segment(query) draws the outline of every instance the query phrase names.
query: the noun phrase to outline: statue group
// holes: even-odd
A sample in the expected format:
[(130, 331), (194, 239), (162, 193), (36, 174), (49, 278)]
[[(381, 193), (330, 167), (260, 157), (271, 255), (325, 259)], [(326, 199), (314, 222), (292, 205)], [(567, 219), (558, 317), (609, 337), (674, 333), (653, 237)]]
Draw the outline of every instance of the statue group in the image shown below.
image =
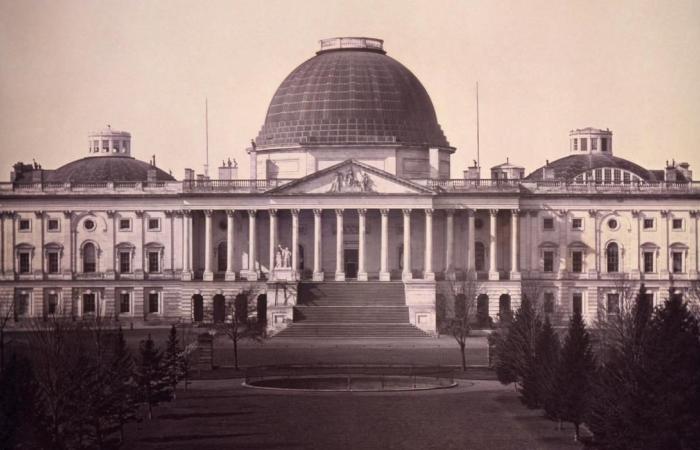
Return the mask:
[(291, 252), (288, 247), (283, 247), (280, 245), (278, 245), (278, 249), (275, 253), (275, 268), (280, 268), (287, 269), (291, 268)]
[(351, 168), (345, 173), (340, 171), (336, 172), (335, 177), (331, 185), (329, 192), (336, 193), (345, 192), (343, 193), (352, 192), (373, 192), (374, 190), (372, 181), (368, 174), (363, 172), (359, 180), (354, 170)]

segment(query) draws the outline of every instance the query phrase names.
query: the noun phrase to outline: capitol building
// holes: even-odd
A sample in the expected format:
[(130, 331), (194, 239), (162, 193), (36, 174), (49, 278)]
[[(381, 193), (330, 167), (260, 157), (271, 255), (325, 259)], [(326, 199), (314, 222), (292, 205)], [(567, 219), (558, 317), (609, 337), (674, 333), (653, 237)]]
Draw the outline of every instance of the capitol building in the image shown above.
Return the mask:
[(435, 335), (440, 300), (465, 283), (476, 286), (477, 312), (496, 320), (507, 310), (515, 309), (534, 284), (543, 311), (561, 326), (578, 309), (590, 324), (602, 308), (611, 313), (619, 309), (624, 283), (635, 290), (642, 282), (655, 305), (666, 298), (671, 287), (686, 295), (699, 279), (700, 184), (693, 182), (688, 163), (669, 161), (660, 169), (648, 169), (620, 156), (632, 156), (632, 149), (616, 148), (609, 129), (577, 128), (568, 132), (568, 145), (557, 159), (529, 173), (510, 160), (482, 174), (479, 166), (464, 168), (462, 178), (450, 178), (453, 148), (441, 128), (429, 95), (411, 71), (386, 54), (382, 40), (367, 38), (324, 39), (315, 55), (290, 72), (273, 96), (260, 131), (247, 150), (251, 173), (239, 173), (237, 165), (226, 163), (210, 176), (186, 169), (181, 180), (138, 157), (143, 154), (127, 132), (108, 127), (88, 135), (86, 156), (54, 169), (19, 162), (13, 166), (11, 179), (0, 184), (0, 307), (12, 309), (18, 327), (27, 318), (59, 314), (76, 318), (104, 315), (135, 326), (224, 321), (228, 304), (255, 301), (250, 313), (267, 322), (268, 333), (291, 337), (369, 336), (392, 337)]

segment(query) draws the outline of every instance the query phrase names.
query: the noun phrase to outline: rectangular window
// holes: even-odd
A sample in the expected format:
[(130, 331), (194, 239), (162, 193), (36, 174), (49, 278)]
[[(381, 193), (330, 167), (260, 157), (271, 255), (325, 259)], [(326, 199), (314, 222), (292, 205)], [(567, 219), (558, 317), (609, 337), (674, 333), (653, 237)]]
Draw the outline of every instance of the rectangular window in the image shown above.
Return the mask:
[(579, 218), (573, 218), (572, 221), (572, 229), (575, 230), (582, 230), (583, 228), (583, 219)]
[(129, 252), (120, 252), (119, 255), (119, 261), (120, 273), (130, 273), (131, 271), (130, 263), (131, 257), (131, 253)]
[(608, 151), (608, 138), (601, 138), (601, 151), (605, 152)]
[(56, 232), (60, 230), (60, 223), (58, 219), (49, 219), (47, 223), (47, 230), (50, 232)]
[(19, 293), (17, 297), (17, 302), (15, 306), (16, 308), (16, 316), (23, 316), (28, 315), (29, 311), (30, 302), (30, 298), (28, 293), (24, 292), (25, 293)]
[(158, 218), (150, 218), (152, 219), (148, 219), (148, 230), (151, 231), (159, 231), (160, 229), (160, 219)]
[(49, 293), (47, 297), (47, 312), (49, 315), (53, 315), (57, 313), (58, 305), (58, 294), (54, 293)]
[(551, 292), (545, 292), (544, 297), (544, 310), (545, 314), (552, 314), (554, 311), (554, 294)]
[(654, 229), (654, 219), (652, 218), (645, 218), (643, 221), (643, 229), (647, 230), (651, 230)]
[(573, 150), (578, 150), (578, 140), (579, 139), (575, 138), (573, 140)]
[(131, 229), (131, 219), (126, 218), (128, 219), (119, 219), (119, 231), (130, 231)]
[(653, 273), (654, 271), (654, 252), (652, 251), (646, 251), (643, 253), (644, 265), (644, 273)]
[(49, 253), (48, 254), (48, 260), (47, 264), (48, 268), (48, 273), (53, 274), (55, 274), (59, 272), (59, 256), (58, 252), (51, 252)]
[(605, 183), (609, 183), (613, 180), (612, 179), (611, 169), (604, 169), (604, 181)]
[(151, 251), (153, 252), (148, 252), (148, 264), (149, 272), (152, 273), (156, 273), (160, 271), (159, 263), (159, 259), (160, 253), (156, 251), (155, 252)]
[(581, 251), (573, 251), (572, 254), (572, 271), (575, 273), (581, 273), (583, 269), (583, 252)]
[(620, 170), (617, 170), (617, 169), (613, 171), (614, 178), (614, 182), (618, 185), (621, 181), (621, 174)]
[(646, 292), (648, 293), (643, 294), (639, 301), (641, 301), (645, 302), (650, 309), (652, 309), (654, 305), (654, 294), (652, 293)]
[(597, 150), (597, 139), (595, 138), (591, 138), (591, 150)]
[(618, 293), (607, 293), (607, 315), (609, 316), (614, 315), (618, 315), (620, 311), (620, 299)]
[(83, 303), (83, 314), (94, 314), (96, 311), (96, 299), (94, 293), (88, 293), (82, 295)]
[(553, 230), (554, 228), (554, 222), (553, 218), (543, 218), (543, 229), (546, 230)]
[(596, 183), (601, 183), (602, 181), (602, 169), (595, 169), (595, 179)]
[(107, 140), (102, 140), (102, 148), (105, 152), (109, 151), (109, 141)]
[(629, 184), (631, 180), (630, 174), (627, 172), (623, 172), (623, 183), (625, 184)]
[(672, 218), (672, 229), (675, 230), (682, 230), (683, 228), (683, 219), (678, 219), (674, 218), (673, 220)]
[(20, 219), (18, 224), (18, 228), (20, 232), (27, 232), (31, 231), (31, 220), (29, 219)]
[(553, 272), (554, 255), (554, 251), (544, 251), (543, 254), (543, 268), (544, 272)]
[(583, 313), (582, 309), (583, 305), (583, 297), (582, 293), (573, 293), (572, 298), (572, 311), (574, 314), (579, 313), (577, 314), (581, 314)]
[(149, 293), (148, 298), (149, 309), (149, 313), (158, 313), (159, 311), (159, 295), (156, 291), (155, 293)]
[(581, 147), (581, 151), (587, 151), (588, 148), (587, 147), (588, 139), (586, 138), (582, 138), (580, 139)]
[(125, 314), (130, 312), (130, 294), (127, 292), (125, 292), (120, 294), (119, 301), (119, 310), (120, 314)]
[(28, 252), (21, 252), (19, 255), (19, 272), (22, 274), (26, 274), (30, 273), (31, 268), (30, 261), (30, 253)]
[(673, 273), (682, 273), (683, 271), (683, 252), (672, 252), (672, 265)]

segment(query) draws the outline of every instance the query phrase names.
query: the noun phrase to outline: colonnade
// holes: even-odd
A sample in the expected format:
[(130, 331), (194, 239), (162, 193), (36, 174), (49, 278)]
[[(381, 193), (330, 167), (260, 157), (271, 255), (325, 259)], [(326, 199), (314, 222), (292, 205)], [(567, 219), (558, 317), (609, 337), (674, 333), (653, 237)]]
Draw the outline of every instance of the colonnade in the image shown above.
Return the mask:
[[(436, 210), (431, 208), (417, 209), (401, 208), (403, 223), (403, 255), (401, 276), (404, 281), (413, 279), (411, 245), (411, 216), (414, 211), (422, 211), (425, 222), (424, 259), (422, 280), (434, 280), (433, 261), (433, 217)], [(248, 221), (248, 269), (241, 271), (240, 276), (247, 280), (258, 280), (262, 274), (258, 269), (257, 252), (256, 221), (260, 212), (267, 212), (269, 219), (269, 262), (273, 264), (278, 245), (278, 209), (251, 210), (247, 211)], [(324, 269), (322, 265), (322, 225), (323, 209), (313, 209), (313, 281), (324, 281)], [(390, 281), (389, 254), (389, 209), (379, 209), (381, 222), (380, 237), (380, 259), (379, 281)], [(336, 250), (334, 280), (343, 282), (346, 278), (344, 256), (344, 215), (351, 210), (334, 209), (336, 221)], [(367, 281), (366, 217), (368, 210), (363, 208), (354, 209), (358, 217), (358, 244), (357, 281)], [(454, 247), (455, 209), (443, 209), (445, 216), (445, 278), (454, 278)], [(204, 210), (205, 225), (204, 281), (214, 280), (213, 262), (212, 210)], [(488, 279), (498, 281), (499, 275), (496, 264), (497, 244), (496, 219), (499, 209), (489, 209), (489, 246)], [(190, 210), (184, 214), (183, 272), (183, 278), (191, 279), (192, 267), (192, 215)], [(226, 243), (227, 250), (225, 280), (235, 280), (234, 263), (234, 210), (227, 210)], [(475, 209), (467, 209), (467, 274), (475, 274)], [(298, 266), (299, 220), (300, 209), (290, 209), (292, 219), (291, 242), (291, 268), (296, 280), (299, 276), (296, 270)], [(511, 210), (511, 278), (519, 277), (518, 262), (518, 220), (519, 210)]]

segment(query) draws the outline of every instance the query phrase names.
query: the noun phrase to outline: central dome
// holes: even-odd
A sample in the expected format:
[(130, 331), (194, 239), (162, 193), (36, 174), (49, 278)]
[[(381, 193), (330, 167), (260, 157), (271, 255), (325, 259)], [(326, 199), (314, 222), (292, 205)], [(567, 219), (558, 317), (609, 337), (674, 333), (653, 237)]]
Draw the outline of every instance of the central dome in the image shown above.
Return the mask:
[(336, 38), (321, 41), (322, 48), (317, 55), (298, 66), (282, 83), (272, 98), (264, 124), (256, 140), (256, 146), (260, 149), (319, 144), (345, 145), (350, 144), (396, 144), (448, 148), (449, 144), (438, 123), (433, 105), (425, 89), (420, 82), (406, 67), (384, 53), (381, 40), (365, 38)]

